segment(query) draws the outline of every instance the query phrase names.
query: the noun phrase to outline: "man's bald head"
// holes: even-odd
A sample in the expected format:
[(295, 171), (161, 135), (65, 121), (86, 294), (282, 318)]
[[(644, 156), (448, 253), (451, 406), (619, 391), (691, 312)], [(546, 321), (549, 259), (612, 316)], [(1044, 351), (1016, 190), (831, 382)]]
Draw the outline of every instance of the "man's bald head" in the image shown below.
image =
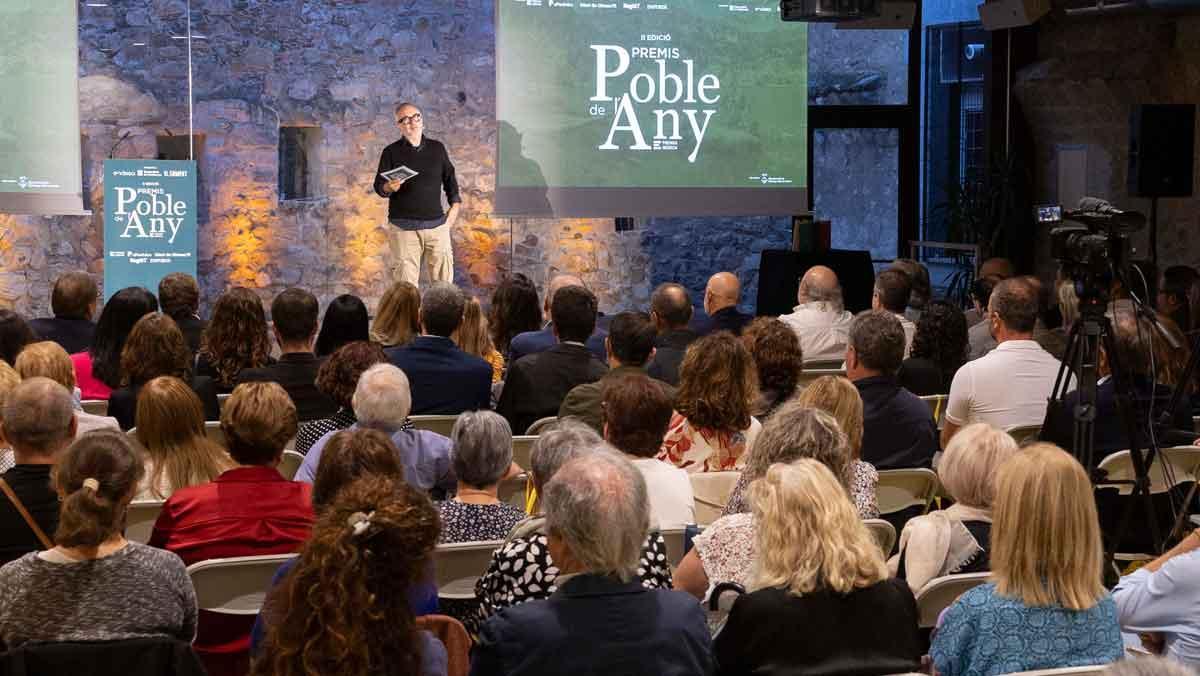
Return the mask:
[(1016, 274), (1012, 262), (1004, 258), (997, 257), (989, 259), (982, 264), (978, 276), (981, 278), (990, 278), (997, 281), (1010, 278)]
[(835, 306), (838, 310), (842, 309), (843, 303), (842, 290), (836, 273), (829, 267), (817, 265), (810, 268), (801, 279), (797, 296), (798, 302), (802, 304), (810, 302), (824, 302)]
[(552, 277), (547, 285), (543, 305), (544, 315), (548, 321), (553, 298), (556, 292), (560, 289), (569, 286), (577, 286), (587, 288), (579, 276), (568, 274), (559, 274)]
[(705, 310), (710, 316), (716, 312), (727, 307), (736, 306), (740, 298), (740, 282), (734, 274), (722, 271), (711, 276), (706, 286), (704, 304)]
[(18, 463), (35, 458), (53, 461), (50, 457), (67, 446), (75, 436), (76, 428), (73, 395), (60, 384), (46, 377), (33, 377), (23, 381), (13, 389), (5, 400), (2, 427), (4, 437), (12, 447)]
[(675, 283), (665, 283), (658, 286), (651, 295), (651, 303), (652, 317), (658, 330), (662, 331), (686, 327), (692, 316), (692, 307), (689, 295), (684, 287)]

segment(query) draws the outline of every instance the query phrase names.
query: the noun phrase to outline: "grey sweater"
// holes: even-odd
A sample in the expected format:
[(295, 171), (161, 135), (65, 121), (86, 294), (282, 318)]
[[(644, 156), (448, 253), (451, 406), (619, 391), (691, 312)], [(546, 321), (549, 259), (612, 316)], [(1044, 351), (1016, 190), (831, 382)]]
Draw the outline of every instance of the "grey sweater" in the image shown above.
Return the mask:
[(120, 550), (101, 559), (64, 563), (46, 561), (33, 552), (0, 568), (0, 645), (13, 649), (27, 642), (60, 641), (94, 641), (161, 636), (167, 636), (191, 643), (195, 635), (197, 618), (195, 593), (182, 560), (173, 553), (131, 542)]

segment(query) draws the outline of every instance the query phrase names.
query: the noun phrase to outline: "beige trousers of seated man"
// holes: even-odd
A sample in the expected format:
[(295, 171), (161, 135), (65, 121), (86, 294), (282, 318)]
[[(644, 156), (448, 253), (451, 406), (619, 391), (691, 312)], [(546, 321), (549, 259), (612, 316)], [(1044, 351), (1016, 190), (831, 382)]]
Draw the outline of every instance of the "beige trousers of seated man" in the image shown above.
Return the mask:
[(417, 230), (405, 230), (387, 223), (389, 244), (393, 262), (393, 281), (406, 281), (418, 287), (422, 259), (430, 281), (453, 283), (453, 254), (449, 225), (444, 224), (431, 229)]

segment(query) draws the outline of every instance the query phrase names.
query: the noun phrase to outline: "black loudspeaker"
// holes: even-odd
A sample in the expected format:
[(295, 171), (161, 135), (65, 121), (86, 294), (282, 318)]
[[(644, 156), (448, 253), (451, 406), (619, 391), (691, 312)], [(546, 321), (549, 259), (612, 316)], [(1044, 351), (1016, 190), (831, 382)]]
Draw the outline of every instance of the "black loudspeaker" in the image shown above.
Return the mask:
[(761, 255), (759, 272), (756, 314), (760, 316), (775, 316), (791, 313), (794, 309), (800, 278), (813, 265), (824, 265), (832, 269), (837, 275), (843, 290), (844, 308), (854, 313), (870, 308), (875, 276), (870, 251), (831, 250), (816, 252), (796, 252), (785, 250), (764, 250)]
[(1131, 123), (1128, 178), (1128, 190), (1133, 197), (1189, 197), (1193, 194), (1196, 109), (1194, 104), (1134, 105), (1131, 117)]

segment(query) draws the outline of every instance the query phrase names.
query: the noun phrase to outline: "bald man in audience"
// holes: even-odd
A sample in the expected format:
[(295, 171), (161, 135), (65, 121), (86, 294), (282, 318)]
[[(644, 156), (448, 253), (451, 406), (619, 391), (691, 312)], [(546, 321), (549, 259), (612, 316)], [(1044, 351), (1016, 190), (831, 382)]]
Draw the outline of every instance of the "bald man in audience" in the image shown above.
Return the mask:
[(836, 273), (830, 268), (818, 265), (810, 268), (801, 279), (797, 296), (798, 304), (790, 314), (779, 316), (781, 320), (795, 331), (800, 341), (802, 358), (806, 364), (818, 361), (840, 361), (845, 357), (849, 331), (853, 316), (844, 309), (842, 290)]
[(655, 354), (646, 370), (650, 376), (675, 386), (679, 385), (679, 369), (688, 346), (700, 336), (688, 328), (693, 312), (690, 296), (682, 285), (674, 283), (664, 283), (659, 285), (651, 295), (651, 319), (658, 335), (655, 342)]
[(51, 470), (63, 450), (73, 441), (77, 430), (73, 395), (61, 385), (45, 377), (34, 377), (23, 381), (13, 389), (6, 399), (0, 431), (4, 442), (12, 447), (16, 464), (0, 477), (9, 488), (0, 495), (0, 566), (31, 552), (50, 548), (21, 514), (12, 497), (21, 503), (45, 538), (52, 538), (58, 524), (59, 498), (51, 484)]
[[(541, 330), (524, 332), (513, 337), (510, 343), (508, 359), (508, 365), (514, 364), (521, 357), (545, 351), (555, 346), (558, 342), (553, 330), (553, 324), (551, 316), (551, 302), (556, 292), (560, 289), (569, 286), (587, 287), (577, 275), (559, 274), (551, 278), (545, 291), (543, 303), (543, 313), (544, 325)], [(605, 342), (607, 321), (598, 313), (596, 328), (585, 343), (589, 350), (602, 362), (606, 359)]]
[(706, 317), (697, 318), (690, 327), (700, 336), (723, 330), (739, 335), (744, 327), (753, 317), (737, 310), (741, 290), (740, 282), (736, 276), (729, 272), (719, 272), (711, 276), (706, 286), (703, 306)]

